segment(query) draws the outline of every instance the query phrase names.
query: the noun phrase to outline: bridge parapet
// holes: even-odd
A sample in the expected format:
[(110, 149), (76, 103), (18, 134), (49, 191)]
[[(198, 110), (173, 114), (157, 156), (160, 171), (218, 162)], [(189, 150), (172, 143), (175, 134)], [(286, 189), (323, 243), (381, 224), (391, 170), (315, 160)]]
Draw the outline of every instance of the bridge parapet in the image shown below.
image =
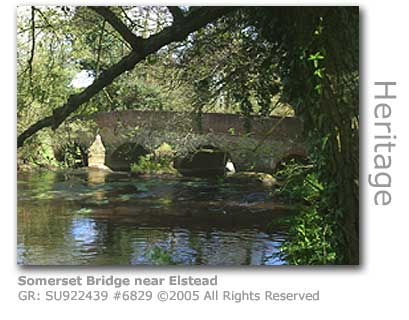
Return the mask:
[(290, 139), (294, 140), (299, 139), (303, 129), (302, 121), (294, 117), (265, 117), (255, 116), (248, 118), (234, 114), (208, 113), (204, 113), (200, 115), (189, 113), (163, 112), (153, 111), (126, 110), (127, 111), (100, 113), (96, 114), (94, 118), (100, 128), (105, 127), (113, 128), (120, 127), (146, 127), (151, 130), (168, 131), (190, 132), (202, 134), (210, 133), (236, 135), (240, 136), (247, 135), (251, 135), (261, 137), (269, 135), (275, 139)]

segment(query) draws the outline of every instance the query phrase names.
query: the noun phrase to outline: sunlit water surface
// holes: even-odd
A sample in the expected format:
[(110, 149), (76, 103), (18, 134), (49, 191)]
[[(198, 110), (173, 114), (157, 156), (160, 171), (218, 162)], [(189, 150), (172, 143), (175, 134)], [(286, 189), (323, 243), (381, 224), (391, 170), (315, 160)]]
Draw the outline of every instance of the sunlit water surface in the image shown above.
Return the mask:
[(286, 263), (279, 256), (279, 248), (286, 236), (286, 226), (277, 222), (288, 213), (274, 198), (274, 194), (269, 190), (252, 185), (232, 184), (212, 180), (177, 178), (137, 178), (122, 174), (105, 175), (97, 171), (80, 171), (71, 172), (24, 174), (18, 175), (18, 232), (17, 258), (19, 264), (30, 265), (114, 265), (147, 264), (218, 265), (278, 265)]

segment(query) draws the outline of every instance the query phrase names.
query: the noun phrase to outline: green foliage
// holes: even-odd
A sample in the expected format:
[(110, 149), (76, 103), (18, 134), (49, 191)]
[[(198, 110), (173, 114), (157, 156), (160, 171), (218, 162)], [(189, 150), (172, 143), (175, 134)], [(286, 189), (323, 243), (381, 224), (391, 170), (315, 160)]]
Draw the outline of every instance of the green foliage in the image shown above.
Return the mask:
[(322, 94), (322, 86), (321, 82), (324, 76), (325, 67), (321, 67), (320, 62), (322, 60), (324, 60), (324, 56), (322, 55), (320, 51), (319, 51), (314, 54), (310, 54), (307, 60), (312, 62), (314, 71), (313, 72), (313, 76), (314, 76), (317, 83), (314, 88), (318, 94)]
[(277, 55), (272, 50), (272, 44), (259, 38), (258, 31), (248, 22), (247, 13), (248, 9), (243, 8), (211, 25), (194, 33), (191, 38), (186, 41), (186, 48), (180, 56), (180, 63), (184, 67), (179, 77), (194, 83), (193, 102), (196, 112), (206, 112), (210, 111), (239, 113), (247, 117), (256, 114), (266, 116), (270, 115), (283, 106), (280, 97), (282, 85), (278, 73)]
[(336, 222), (330, 214), (322, 214), (330, 211), (325, 207), (326, 203), (322, 200), (327, 192), (317, 178), (318, 174), (316, 168), (312, 165), (306, 165), (298, 163), (293, 159), (287, 163), (283, 164), (283, 168), (277, 172), (277, 177), (283, 182), (277, 190), (278, 194), (285, 199), (299, 204), (299, 214), (286, 219), (286, 224), (289, 225), (288, 238), (281, 247), (281, 252), (282, 258), (290, 264), (298, 265), (325, 264), (335, 264), (341, 262), (342, 252), (338, 251), (339, 245), (337, 236), (340, 234), (335, 232), (338, 227)]
[(88, 156), (88, 149), (97, 134), (97, 128), (95, 122), (91, 120), (71, 119), (60, 126), (54, 133), (52, 139), (53, 148), (55, 157), (59, 163), (59, 166), (63, 168), (77, 168), (87, 166)]
[(283, 164), (283, 168), (276, 172), (276, 176), (281, 182), (280, 187), (276, 190), (281, 196), (288, 200), (298, 203), (310, 203), (310, 204), (319, 200), (320, 193), (323, 189), (322, 185), (318, 180), (317, 173), (313, 171), (313, 165), (307, 165), (301, 164), (292, 159), (287, 163)]
[(163, 157), (156, 157), (152, 154), (148, 154), (148, 155), (140, 157), (137, 163), (131, 164), (131, 172), (135, 174), (175, 174), (176, 170), (173, 167), (173, 161), (171, 158)]
[(52, 168), (56, 168), (60, 165), (54, 155), (53, 146), (53, 141), (50, 134), (48, 130), (40, 133), (37, 136), (31, 140), (31, 144), (23, 147), (18, 150), (18, 159), (19, 167), (23, 170), (39, 169), (44, 168), (48, 169)]
[[(294, 107), (297, 115), (304, 120), (305, 135), (309, 148), (309, 155), (315, 166), (314, 171), (323, 189), (315, 206), (317, 213), (321, 218), (315, 221), (323, 221), (333, 226), (331, 236), (332, 251), (337, 253), (337, 262), (357, 265), (359, 257), (359, 217), (358, 181), (359, 171), (359, 128), (358, 124), (359, 100), (359, 11), (357, 7), (283, 7), (257, 9), (249, 14), (249, 19), (253, 22), (263, 39), (273, 44), (272, 49), (280, 58), (279, 74), (283, 85), (282, 98)], [(305, 184), (303, 179), (300, 188)]]
[(281, 254), (283, 259), (291, 265), (314, 265), (335, 264), (340, 263), (340, 256), (336, 249), (338, 245), (335, 241), (337, 235), (333, 232), (337, 227), (333, 220), (325, 218), (320, 212), (320, 208), (315, 206), (303, 207), (298, 215), (294, 216), (290, 221), (289, 236), (289, 240), (284, 243), (281, 248)]
[(87, 154), (84, 146), (72, 141), (69, 141), (59, 146), (58, 150), (55, 153), (56, 158), (61, 162), (61, 166), (69, 168), (77, 168), (81, 167), (86, 166)]

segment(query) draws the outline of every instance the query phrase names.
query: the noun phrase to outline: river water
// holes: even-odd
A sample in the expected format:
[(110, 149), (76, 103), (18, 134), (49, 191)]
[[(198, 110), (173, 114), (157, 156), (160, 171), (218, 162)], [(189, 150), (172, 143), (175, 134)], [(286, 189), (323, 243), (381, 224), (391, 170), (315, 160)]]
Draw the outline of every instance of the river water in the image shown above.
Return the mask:
[(255, 185), (226, 183), (221, 180), (209, 180), (189, 178), (146, 178), (130, 177), (126, 174), (105, 174), (99, 171), (76, 170), (72, 171), (22, 174), (18, 174), (18, 206), (17, 263), (25, 265), (123, 265), (156, 264), (197, 265), (280, 265), (286, 263), (279, 256), (279, 248), (286, 236), (286, 226), (280, 218), (289, 214), (283, 205), (278, 204), (271, 190)]

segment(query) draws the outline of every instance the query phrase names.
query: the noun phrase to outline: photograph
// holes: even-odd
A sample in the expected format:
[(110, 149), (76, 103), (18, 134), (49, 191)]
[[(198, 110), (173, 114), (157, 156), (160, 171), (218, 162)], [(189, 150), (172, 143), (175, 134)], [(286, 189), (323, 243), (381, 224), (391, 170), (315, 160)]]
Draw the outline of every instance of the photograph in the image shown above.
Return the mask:
[(232, 267), (263, 266), (359, 265), (362, 260), (359, 211), (360, 9), (355, 6), (80, 6), (23, 5), (16, 8), (16, 96), (17, 173), (16, 264), (23, 266), (228, 266)]

